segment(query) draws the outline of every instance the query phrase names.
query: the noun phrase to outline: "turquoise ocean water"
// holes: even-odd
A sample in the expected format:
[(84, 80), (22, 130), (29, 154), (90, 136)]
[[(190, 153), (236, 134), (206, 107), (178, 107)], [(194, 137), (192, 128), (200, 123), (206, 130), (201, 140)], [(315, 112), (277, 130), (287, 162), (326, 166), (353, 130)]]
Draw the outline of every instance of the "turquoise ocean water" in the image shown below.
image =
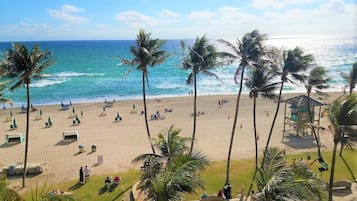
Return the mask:
[[(58, 104), (62, 102), (91, 102), (108, 100), (137, 99), (142, 98), (141, 72), (134, 70), (128, 74), (127, 73), (131, 67), (120, 65), (120, 58), (131, 58), (129, 51), (130, 46), (134, 44), (134, 41), (117, 40), (107, 41), (50, 41), (24, 42), (29, 48), (36, 44), (40, 44), (41, 48), (52, 51), (55, 59), (55, 64), (46, 69), (44, 73), (50, 75), (44, 79), (33, 81), (31, 85), (31, 99), (33, 104)], [(331, 79), (329, 91), (340, 91), (345, 82), (340, 76), (340, 72), (348, 72), (353, 62), (357, 62), (357, 36), (297, 36), (275, 37), (271, 36), (267, 42), (268, 45), (273, 45), (280, 48), (288, 49), (299, 46), (306, 52), (314, 55), (316, 64), (326, 68)], [(172, 55), (162, 64), (149, 69), (149, 87), (147, 91), (148, 97), (169, 97), (186, 95), (193, 87), (185, 84), (186, 78), (189, 72), (180, 69), (181, 52), (180, 51), (180, 40), (168, 40), (163, 48)], [(237, 94), (237, 86), (232, 79), (236, 66), (232, 65), (220, 67), (212, 71), (221, 79), (222, 83), (213, 78), (202, 76), (198, 76), (198, 95), (215, 94)], [(12, 99), (17, 106), (26, 102), (25, 88), (21, 88), (13, 92), (6, 92), (6, 96)], [(305, 91), (302, 86), (287, 85), (284, 92), (298, 92)], [(0, 42), (1, 58), (5, 50), (11, 47), (11, 42)]]

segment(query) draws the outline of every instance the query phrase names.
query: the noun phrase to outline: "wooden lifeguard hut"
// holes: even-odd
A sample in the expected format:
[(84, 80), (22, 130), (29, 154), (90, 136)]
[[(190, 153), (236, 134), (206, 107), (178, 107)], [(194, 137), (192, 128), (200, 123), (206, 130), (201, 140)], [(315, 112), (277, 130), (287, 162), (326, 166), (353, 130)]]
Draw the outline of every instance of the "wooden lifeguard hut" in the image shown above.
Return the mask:
[[(321, 127), (320, 125), (321, 113), (321, 109), (325, 104), (310, 98), (309, 103), (310, 107), (308, 107), (308, 97), (306, 95), (302, 95), (294, 97), (282, 101), (285, 102), (284, 115), (283, 140), (285, 135), (295, 134), (297, 135), (301, 135), (305, 137), (308, 135), (312, 135), (312, 131), (311, 127), (313, 126), (316, 130), (317, 136), (319, 136), (319, 132)], [(312, 124), (311, 124), (309, 116), (309, 112), (311, 112)], [(290, 112), (287, 112), (287, 107), (288, 103), (289, 105)], [(318, 109), (317, 113), (315, 110), (316, 106)]]

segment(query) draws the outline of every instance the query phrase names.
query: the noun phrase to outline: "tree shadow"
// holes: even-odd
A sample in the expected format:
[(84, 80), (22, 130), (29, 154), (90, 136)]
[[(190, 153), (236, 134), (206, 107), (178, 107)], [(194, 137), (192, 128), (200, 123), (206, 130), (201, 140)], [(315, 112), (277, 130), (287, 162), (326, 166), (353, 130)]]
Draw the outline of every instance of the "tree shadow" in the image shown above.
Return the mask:
[(353, 179), (353, 181), (356, 181), (356, 177), (354, 175), (352, 170), (350, 166), (344, 158), (342, 154), (340, 157), (344, 163), (347, 168)]
[(284, 144), (295, 149), (304, 149), (317, 147), (317, 143), (316, 145), (315, 140), (312, 136), (304, 137), (293, 135), (287, 135), (289, 136), (284, 136), (284, 141), (281, 143), (285, 143)]

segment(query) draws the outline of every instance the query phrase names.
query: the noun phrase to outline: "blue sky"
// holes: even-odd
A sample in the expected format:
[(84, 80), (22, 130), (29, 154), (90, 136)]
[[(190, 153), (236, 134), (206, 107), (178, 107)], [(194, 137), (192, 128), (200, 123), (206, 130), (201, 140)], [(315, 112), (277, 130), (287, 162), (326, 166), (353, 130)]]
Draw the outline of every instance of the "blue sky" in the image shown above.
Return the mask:
[(48, 40), (127, 39), (134, 39), (140, 28), (144, 29), (155, 37), (166, 39), (176, 39), (193, 38), (205, 34), (210, 38), (235, 38), (256, 28), (261, 32), (271, 35), (281, 35), (340, 34), (357, 35), (357, 7), (353, 0), (223, 0), (70, 0), (0, 0), (0, 41)]

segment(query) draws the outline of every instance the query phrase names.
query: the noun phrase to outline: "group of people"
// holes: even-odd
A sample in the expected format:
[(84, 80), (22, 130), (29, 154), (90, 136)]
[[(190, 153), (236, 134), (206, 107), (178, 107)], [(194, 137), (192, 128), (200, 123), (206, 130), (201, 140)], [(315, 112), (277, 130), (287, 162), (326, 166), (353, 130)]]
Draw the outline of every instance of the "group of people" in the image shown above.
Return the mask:
[(223, 99), (218, 101), (218, 105), (219, 107), (223, 107), (224, 105), (224, 104), (228, 103), (228, 99)]
[(80, 184), (84, 184), (89, 181), (90, 171), (89, 167), (86, 165), (83, 169), (83, 166), (80, 167), (79, 174), (79, 182)]

